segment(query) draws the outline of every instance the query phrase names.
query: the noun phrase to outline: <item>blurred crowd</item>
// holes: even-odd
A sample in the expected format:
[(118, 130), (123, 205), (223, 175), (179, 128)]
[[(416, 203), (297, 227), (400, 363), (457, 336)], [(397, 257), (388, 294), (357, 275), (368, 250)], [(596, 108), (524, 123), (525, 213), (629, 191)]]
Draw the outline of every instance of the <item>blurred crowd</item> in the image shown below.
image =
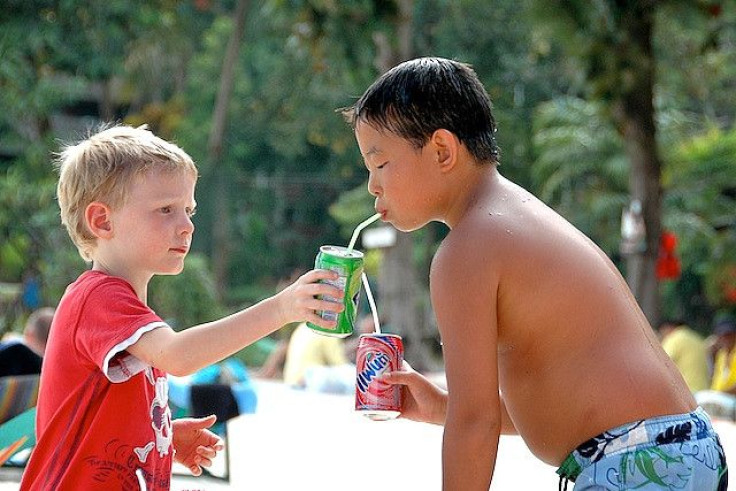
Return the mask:
[(699, 404), (714, 418), (736, 421), (736, 349), (736, 317), (726, 314), (715, 317), (712, 332), (708, 337), (703, 337), (684, 322), (676, 319), (668, 319), (661, 322), (658, 329), (663, 348), (676, 365)]

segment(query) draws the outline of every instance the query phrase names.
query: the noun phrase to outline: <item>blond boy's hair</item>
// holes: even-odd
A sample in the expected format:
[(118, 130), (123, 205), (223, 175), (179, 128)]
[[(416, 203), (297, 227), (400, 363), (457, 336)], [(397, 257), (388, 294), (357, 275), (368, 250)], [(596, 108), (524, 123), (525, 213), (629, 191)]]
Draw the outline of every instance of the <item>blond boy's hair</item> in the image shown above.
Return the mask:
[(61, 213), (61, 220), (84, 261), (90, 261), (97, 241), (86, 226), (85, 211), (90, 203), (97, 201), (104, 203), (113, 209), (124, 205), (131, 184), (136, 176), (148, 171), (185, 172), (197, 177), (197, 169), (191, 157), (179, 147), (156, 136), (144, 126), (134, 128), (123, 124), (105, 128), (76, 144), (64, 146), (58, 155), (56, 163), (60, 174), (57, 189), (57, 195)]

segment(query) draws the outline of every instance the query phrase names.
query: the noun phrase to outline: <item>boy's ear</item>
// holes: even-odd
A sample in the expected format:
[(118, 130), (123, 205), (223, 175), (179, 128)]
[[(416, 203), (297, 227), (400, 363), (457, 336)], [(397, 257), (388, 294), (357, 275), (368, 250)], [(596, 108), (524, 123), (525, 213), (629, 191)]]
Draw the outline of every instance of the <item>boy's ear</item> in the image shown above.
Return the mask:
[(450, 131), (445, 129), (437, 129), (432, 135), (430, 139), (433, 145), (433, 151), (436, 152), (436, 159), (441, 171), (447, 171), (453, 168), (457, 161), (459, 146), (459, 141), (456, 135)]
[(108, 238), (112, 236), (113, 227), (110, 218), (111, 210), (106, 204), (99, 202), (92, 202), (85, 208), (85, 218), (86, 224), (91, 233), (96, 237), (103, 238)]

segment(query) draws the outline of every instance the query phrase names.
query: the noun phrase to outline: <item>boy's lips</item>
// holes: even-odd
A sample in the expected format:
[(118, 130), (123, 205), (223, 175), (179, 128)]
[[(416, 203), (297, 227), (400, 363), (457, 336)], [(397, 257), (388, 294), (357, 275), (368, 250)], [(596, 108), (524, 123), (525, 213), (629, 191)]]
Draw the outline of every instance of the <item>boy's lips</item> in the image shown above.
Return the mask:
[(178, 247), (172, 248), (169, 250), (183, 254), (186, 254), (188, 251), (188, 247), (186, 246), (181, 246), (183, 247)]

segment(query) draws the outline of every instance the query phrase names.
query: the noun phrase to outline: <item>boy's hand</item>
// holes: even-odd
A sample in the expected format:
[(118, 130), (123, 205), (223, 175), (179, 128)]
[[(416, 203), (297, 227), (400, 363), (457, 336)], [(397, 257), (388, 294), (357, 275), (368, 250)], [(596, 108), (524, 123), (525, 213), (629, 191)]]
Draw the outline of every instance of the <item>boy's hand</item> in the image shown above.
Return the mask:
[(379, 380), (392, 385), (403, 385), (402, 398), (402, 411), (400, 417), (416, 421), (425, 422), (443, 425), (445, 421), (447, 401), (447, 393), (412, 368), (405, 360), (402, 366), (402, 371), (384, 372)]
[(186, 466), (195, 477), (202, 474), (202, 467), (210, 467), (217, 452), (223, 450), (224, 446), (221, 438), (208, 430), (216, 421), (216, 415), (211, 415), (205, 418), (183, 418), (172, 421), (173, 443), (175, 452), (174, 460)]
[[(284, 324), (307, 321), (325, 328), (331, 329), (336, 326), (336, 321), (328, 321), (317, 315), (315, 311), (324, 310), (341, 313), (344, 309), (342, 301), (344, 294), (342, 290), (332, 285), (318, 282), (322, 280), (335, 281), (339, 278), (337, 273), (327, 270), (312, 270), (303, 275), (293, 283), (277, 294), (278, 306)], [(316, 298), (319, 295), (338, 299), (340, 303)]]

